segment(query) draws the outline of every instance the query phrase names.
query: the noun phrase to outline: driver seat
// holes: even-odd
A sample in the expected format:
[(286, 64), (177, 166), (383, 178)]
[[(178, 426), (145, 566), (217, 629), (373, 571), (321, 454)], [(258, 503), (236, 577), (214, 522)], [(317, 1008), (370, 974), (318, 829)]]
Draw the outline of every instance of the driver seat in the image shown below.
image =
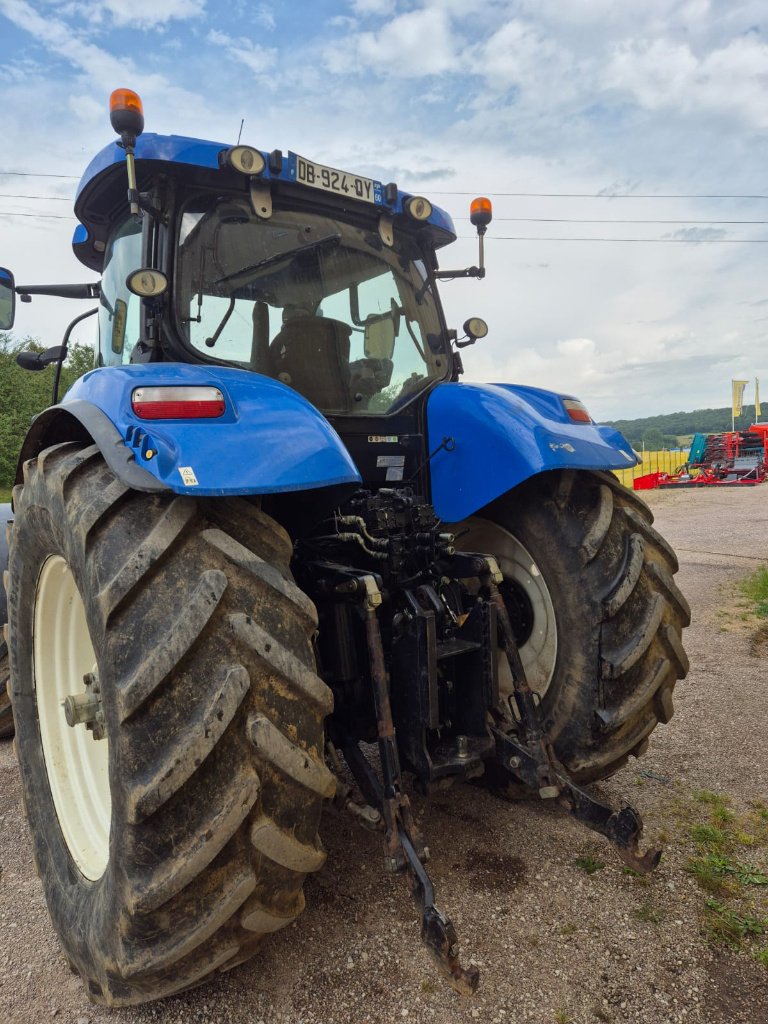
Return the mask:
[(351, 327), (338, 320), (312, 316), (299, 316), (287, 321), (270, 345), (269, 354), (271, 375), (299, 392), (315, 406), (324, 411), (345, 412), (350, 410), (350, 345)]

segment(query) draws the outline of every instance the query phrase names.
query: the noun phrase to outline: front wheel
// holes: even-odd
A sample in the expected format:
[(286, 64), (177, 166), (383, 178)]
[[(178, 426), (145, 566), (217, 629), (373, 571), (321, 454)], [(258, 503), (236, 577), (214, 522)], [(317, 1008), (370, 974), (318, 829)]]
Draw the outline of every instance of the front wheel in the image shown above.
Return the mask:
[[(530, 684), (540, 695), (543, 717), (558, 757), (578, 781), (607, 778), (626, 762), (628, 755), (642, 755), (655, 726), (672, 718), (672, 688), (687, 672), (688, 662), (681, 643), (682, 629), (690, 623), (689, 606), (672, 579), (679, 566), (673, 550), (653, 528), (651, 510), (609, 474), (583, 471), (543, 472), (488, 506), (474, 518), (451, 528), (457, 532), (469, 528), (457, 541), (462, 548), (495, 555), (505, 576), (501, 588)], [(504, 656), (499, 659), (500, 691), (508, 698), (513, 686)]]
[(333, 792), (333, 778), (323, 762), (323, 718), (332, 708), (332, 694), (315, 673), (311, 639), (317, 624), (315, 608), (293, 582), (288, 567), (293, 548), (283, 529), (249, 503), (139, 494), (116, 481), (97, 449), (65, 444), (47, 450), (25, 467), (25, 484), (16, 490), (10, 553), (9, 622), (16, 742), (37, 867), (63, 950), (95, 1002), (126, 1006), (180, 991), (251, 956), (263, 936), (290, 923), (303, 910), (302, 880), (325, 861), (317, 830), (322, 800)]

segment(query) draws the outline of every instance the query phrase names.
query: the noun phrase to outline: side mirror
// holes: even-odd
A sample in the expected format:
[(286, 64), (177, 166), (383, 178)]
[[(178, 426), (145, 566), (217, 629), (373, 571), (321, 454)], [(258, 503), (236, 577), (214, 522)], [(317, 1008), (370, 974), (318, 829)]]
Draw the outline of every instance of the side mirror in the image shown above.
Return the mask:
[(4, 268), (0, 268), (0, 330), (8, 330), (13, 327), (15, 316), (15, 300), (16, 298), (14, 276), (10, 271)]
[(364, 324), (364, 352), (366, 357), (370, 358), (391, 360), (394, 352), (396, 333), (394, 320), (389, 313), (382, 316), (369, 316)]
[(60, 361), (66, 353), (64, 346), (56, 346), (39, 353), (25, 350), (18, 353), (16, 357), (17, 364), (24, 369), (32, 371), (39, 371), (45, 369), (48, 365)]

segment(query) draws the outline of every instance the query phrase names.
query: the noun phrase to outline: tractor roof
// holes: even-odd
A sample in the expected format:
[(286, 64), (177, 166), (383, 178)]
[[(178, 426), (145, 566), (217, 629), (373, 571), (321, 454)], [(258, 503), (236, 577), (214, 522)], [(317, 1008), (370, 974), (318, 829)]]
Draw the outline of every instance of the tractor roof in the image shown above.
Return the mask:
[[(106, 243), (111, 226), (127, 212), (127, 179), (124, 150), (115, 142), (102, 149), (88, 165), (79, 183), (75, 203), (75, 214), (80, 222), (73, 236), (73, 249), (79, 260), (93, 270), (102, 271)], [(242, 187), (243, 175), (221, 164), (220, 156), (230, 148), (227, 144), (179, 136), (165, 136), (148, 133), (138, 137), (135, 150), (138, 187), (144, 188), (152, 174), (163, 168), (176, 171), (188, 186), (209, 186), (218, 181), (226, 187)], [(372, 180), (370, 201), (354, 199), (349, 203), (358, 209), (373, 208), (382, 214), (407, 216), (405, 204), (412, 194)], [(264, 152), (265, 170), (258, 176), (262, 180), (297, 185), (297, 168), (302, 159), (292, 152), (285, 154), (276, 151), (271, 154)], [(436, 246), (445, 245), (456, 238), (453, 221), (445, 211), (433, 206), (431, 214), (422, 224), (433, 229), (431, 233)], [(300, 188), (322, 200), (339, 201), (330, 191), (299, 184)], [(369, 181), (347, 172), (345, 178)]]

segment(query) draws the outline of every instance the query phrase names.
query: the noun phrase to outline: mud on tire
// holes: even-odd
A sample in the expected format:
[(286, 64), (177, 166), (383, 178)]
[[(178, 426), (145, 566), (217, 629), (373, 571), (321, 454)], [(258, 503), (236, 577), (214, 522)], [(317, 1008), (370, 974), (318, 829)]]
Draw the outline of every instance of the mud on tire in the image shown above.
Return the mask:
[(631, 754), (639, 757), (646, 749), (651, 730), (673, 717), (672, 693), (676, 680), (687, 675), (688, 661), (681, 643), (681, 630), (691, 622), (688, 604), (672, 579), (679, 566), (673, 550), (653, 528), (651, 510), (607, 472), (567, 471), (543, 473), (496, 501), (468, 522), (472, 531), (459, 541), (466, 550), (482, 535), (492, 554), (494, 533), (499, 547), (505, 531), (524, 546), (542, 577), (552, 603), (556, 644), (542, 697), (543, 714), (558, 757), (579, 781), (605, 778), (620, 768)]
[[(303, 909), (302, 880), (326, 859), (317, 832), (322, 800), (333, 792), (334, 781), (323, 760), (323, 719), (332, 709), (332, 694), (316, 674), (310, 638), (318, 625), (314, 606), (293, 582), (288, 567), (292, 544), (280, 526), (249, 503), (142, 494), (125, 488), (110, 472), (96, 448), (65, 444), (47, 450), (25, 467), (25, 483), (14, 491), (15, 519), (11, 540), (9, 605), (13, 696), (26, 809), (34, 841), (35, 858), (52, 918), (67, 958), (82, 977), (92, 1001), (125, 1006), (180, 991), (251, 956), (263, 936), (290, 923)], [(58, 822), (39, 725), (37, 696), (48, 683), (44, 672), (35, 679), (33, 639), (37, 581), (50, 559), (65, 559), (81, 598), (96, 659), (106, 724), (107, 742), (111, 820), (103, 874), (91, 881), (80, 872)], [(82, 680), (72, 679), (72, 692), (82, 691)]]

